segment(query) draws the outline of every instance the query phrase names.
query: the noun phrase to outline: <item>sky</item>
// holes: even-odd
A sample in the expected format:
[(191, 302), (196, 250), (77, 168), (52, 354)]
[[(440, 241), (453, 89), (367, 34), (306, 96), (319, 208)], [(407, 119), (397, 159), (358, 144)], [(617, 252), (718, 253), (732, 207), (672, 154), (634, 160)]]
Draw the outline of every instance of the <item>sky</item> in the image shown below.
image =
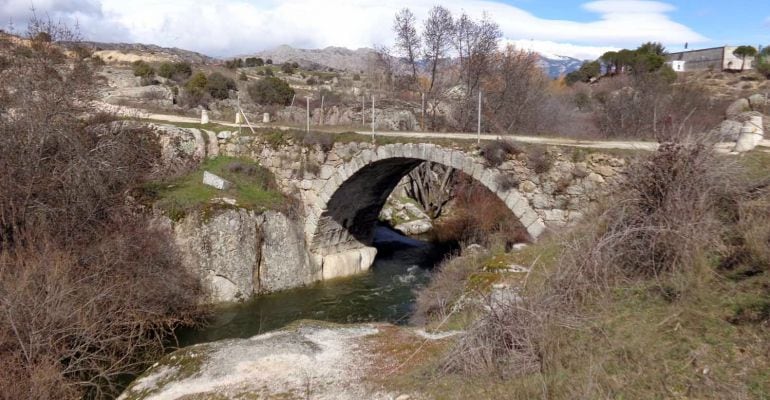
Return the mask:
[(475, 18), (487, 14), (500, 25), (505, 43), (551, 55), (560, 55), (592, 60), (609, 49), (634, 48), (645, 41), (660, 41), (671, 51), (682, 49), (686, 42), (691, 49), (732, 44), (770, 45), (770, 0), (741, 0), (723, 1), (707, 0), (651, 1), (629, 0), (569, 1), (509, 0), (259, 0), (0, 0), (0, 26), (22, 32), (34, 6), (38, 15), (77, 25), (86, 40), (109, 42), (135, 42), (187, 49), (218, 57), (244, 55), (286, 44), (303, 48), (321, 48), (329, 46), (356, 48), (393, 44), (392, 19), (397, 11), (407, 5), (421, 20), (432, 6), (440, 3), (456, 14), (464, 12)]

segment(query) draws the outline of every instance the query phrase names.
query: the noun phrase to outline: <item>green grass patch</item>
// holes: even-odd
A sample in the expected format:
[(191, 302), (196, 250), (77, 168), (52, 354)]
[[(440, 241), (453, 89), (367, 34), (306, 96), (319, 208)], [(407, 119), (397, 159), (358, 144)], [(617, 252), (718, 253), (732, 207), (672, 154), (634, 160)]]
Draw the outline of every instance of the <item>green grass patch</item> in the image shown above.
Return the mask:
[[(195, 171), (169, 182), (157, 182), (146, 185), (145, 191), (149, 193), (158, 207), (174, 220), (179, 220), (192, 211), (200, 211), (206, 214), (217, 209), (238, 207), (257, 211), (274, 210), (283, 210), (287, 203), (285, 196), (279, 191), (271, 172), (250, 160), (230, 157), (219, 157), (204, 161)], [(203, 184), (203, 176), (205, 170), (229, 181), (234, 185), (227, 190), (220, 190)], [(227, 198), (236, 200), (236, 206), (229, 205), (221, 201), (214, 201), (223, 198)]]

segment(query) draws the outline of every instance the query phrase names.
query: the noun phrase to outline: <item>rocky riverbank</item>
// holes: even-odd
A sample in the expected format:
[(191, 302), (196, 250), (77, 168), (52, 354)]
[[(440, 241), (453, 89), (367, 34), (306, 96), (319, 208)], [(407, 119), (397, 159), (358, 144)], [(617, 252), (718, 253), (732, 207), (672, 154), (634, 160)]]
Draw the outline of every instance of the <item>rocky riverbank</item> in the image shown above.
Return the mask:
[[(439, 345), (445, 341), (445, 336), (427, 337), (414, 330), (386, 324), (340, 325), (311, 321), (300, 321), (285, 329), (245, 339), (227, 340), (191, 346), (167, 355), (131, 384), (118, 399), (123, 400), (159, 400), (184, 398), (205, 399), (240, 398), (279, 398), (284, 399), (305, 398), (338, 400), (351, 399), (408, 399), (415, 396), (382, 387), (377, 381), (383, 373), (396, 368), (404, 355), (404, 343), (419, 344), (423, 342)], [(383, 343), (403, 342), (394, 348)]]

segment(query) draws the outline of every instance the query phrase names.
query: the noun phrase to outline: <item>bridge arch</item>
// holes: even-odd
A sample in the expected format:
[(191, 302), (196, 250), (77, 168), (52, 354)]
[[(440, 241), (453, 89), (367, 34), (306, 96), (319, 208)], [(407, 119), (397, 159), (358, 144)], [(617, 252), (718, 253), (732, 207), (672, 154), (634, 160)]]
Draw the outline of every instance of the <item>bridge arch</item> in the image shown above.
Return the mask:
[[(501, 172), (484, 164), (480, 157), (475, 157), (462, 150), (446, 148), (432, 144), (392, 144), (364, 150), (349, 161), (341, 165), (322, 187), (306, 221), (306, 229), (311, 253), (317, 257), (325, 270), (330, 258), (340, 254), (366, 248), (371, 245), (375, 226), (381, 209), (390, 193), (404, 176), (421, 163), (427, 161), (455, 168), (474, 178), (502, 200), (526, 229), (533, 241), (545, 230), (545, 223), (531, 207), (528, 200), (515, 188), (503, 188), (498, 183)], [(355, 261), (360, 264), (372, 263), (374, 253)], [(327, 278), (340, 274), (323, 272)], [(367, 269), (367, 265), (358, 268)]]

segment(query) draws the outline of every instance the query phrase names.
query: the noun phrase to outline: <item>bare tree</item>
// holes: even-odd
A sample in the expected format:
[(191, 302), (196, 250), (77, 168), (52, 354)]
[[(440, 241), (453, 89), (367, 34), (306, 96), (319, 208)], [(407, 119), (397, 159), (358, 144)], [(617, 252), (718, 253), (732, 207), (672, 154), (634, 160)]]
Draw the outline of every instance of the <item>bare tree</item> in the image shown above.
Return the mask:
[(411, 71), (413, 82), (416, 83), (418, 77), (417, 64), (420, 51), (421, 38), (417, 32), (416, 24), (416, 20), (413, 14), (408, 8), (404, 8), (397, 13), (395, 19), (393, 28), (396, 34), (396, 42), (395, 47), (408, 63)]
[(432, 93), (439, 73), (439, 65), (448, 55), (448, 51), (452, 42), (452, 37), (454, 29), (453, 19), (450, 11), (442, 6), (434, 6), (429, 13), (429, 17), (424, 22), (423, 43), (424, 41), (424, 56), (428, 63), (429, 73), (429, 84), (427, 90), (428, 93)]
[(409, 184), (407, 188), (407, 195), (417, 201), (430, 218), (435, 219), (440, 216), (446, 203), (452, 198), (451, 193), (452, 185), (451, 185), (454, 169), (437, 163), (423, 162), (408, 175), (409, 179)]
[(493, 57), (497, 51), (498, 41), (502, 34), (498, 25), (485, 14), (481, 20), (477, 21), (472, 20), (467, 14), (463, 13), (455, 22), (453, 40), (455, 49), (458, 55), (460, 67), (460, 80), (464, 89), (464, 94), (461, 104), (457, 108), (458, 114), (456, 118), (461, 129), (467, 129), (474, 116), (472, 105), (480, 87), (482, 80), (490, 71)]
[(537, 56), (508, 46), (505, 50), (497, 55), (489, 77), (487, 99), (489, 122), (493, 130), (503, 133), (508, 133), (516, 130), (533, 132), (542, 129), (544, 121), (552, 121), (556, 116), (549, 114), (549, 105), (552, 100), (548, 90), (548, 80), (537, 64)]
[(375, 50), (368, 63), (369, 71), (368, 75), (379, 88), (380, 90), (393, 91), (395, 70), (393, 63), (393, 58), (391, 54), (391, 49), (386, 46), (375, 46)]

